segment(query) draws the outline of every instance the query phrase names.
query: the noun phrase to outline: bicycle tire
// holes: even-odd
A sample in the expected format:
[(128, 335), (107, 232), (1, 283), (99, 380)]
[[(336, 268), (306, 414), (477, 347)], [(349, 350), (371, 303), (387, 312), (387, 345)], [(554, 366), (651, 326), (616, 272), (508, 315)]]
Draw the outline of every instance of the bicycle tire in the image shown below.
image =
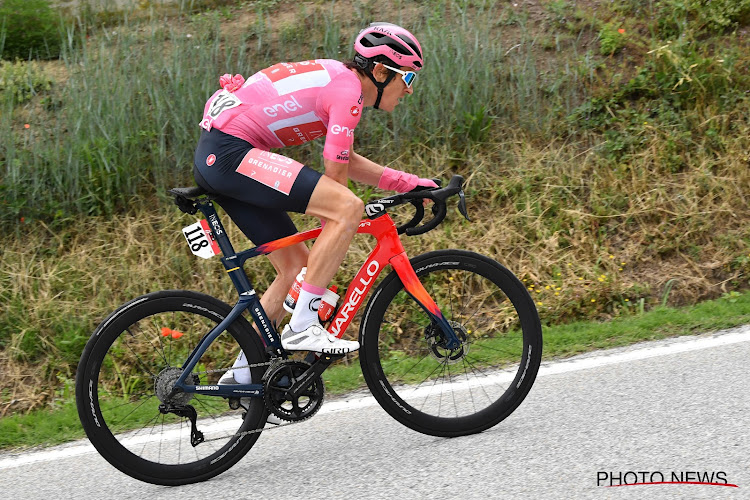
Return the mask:
[[(188, 403), (196, 409), (198, 429), (204, 432), (206, 441), (193, 447), (190, 438), (190, 419), (170, 413), (160, 414), (154, 381), (166, 374), (179, 374), (184, 361), (200, 339), (224, 318), (232, 308), (228, 304), (205, 294), (181, 290), (171, 290), (147, 294), (124, 304), (104, 320), (93, 333), (82, 354), (76, 378), (76, 398), (79, 417), (90, 442), (110, 464), (133, 478), (158, 485), (179, 485), (203, 481), (224, 472), (244, 456), (256, 442), (260, 433), (239, 435), (243, 432), (263, 427), (267, 414), (262, 398), (245, 399), (246, 408), (233, 412), (224, 398), (193, 395)], [(265, 363), (266, 357), (261, 340), (246, 320), (240, 317), (212, 343), (198, 366), (206, 369), (231, 367), (240, 348), (247, 354), (250, 363)], [(195, 382), (204, 385), (214, 384), (223, 372), (200, 374)], [(265, 368), (259, 367), (251, 370), (253, 380), (261, 380)]]
[(377, 287), (367, 305), (360, 328), (360, 364), (369, 389), (385, 411), (405, 426), (428, 435), (451, 437), (478, 433), (497, 424), (509, 416), (521, 403), (531, 389), (540, 365), (543, 339), (540, 320), (534, 303), (525, 287), (510, 271), (494, 260), (473, 252), (458, 250), (442, 250), (419, 255), (410, 261), (421, 281), (462, 340), (461, 350), (451, 352), (441, 349), (435, 337), (435, 327), (425, 312), (406, 292), (398, 275), (393, 271)]

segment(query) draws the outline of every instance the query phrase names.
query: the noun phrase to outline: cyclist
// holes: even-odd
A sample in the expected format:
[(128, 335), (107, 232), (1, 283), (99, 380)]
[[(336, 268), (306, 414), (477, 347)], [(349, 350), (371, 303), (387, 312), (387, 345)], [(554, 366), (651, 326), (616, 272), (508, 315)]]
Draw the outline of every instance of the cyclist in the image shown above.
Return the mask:
[[(356, 153), (353, 148), (354, 132), (364, 108), (369, 106), (391, 112), (405, 96), (413, 92), (412, 84), (423, 63), (422, 49), (416, 38), (406, 29), (390, 23), (373, 23), (358, 34), (354, 43), (355, 57), (349, 62), (321, 59), (292, 63), (280, 63), (255, 73), (246, 82), (241, 75), (224, 75), (220, 80), (222, 88), (207, 101), (200, 125), (203, 129), (195, 154), (194, 175), (199, 186), (219, 195), (217, 201), (248, 238), (257, 246), (298, 232), (287, 212), (292, 211), (318, 217), (325, 226), (309, 251), (303, 242), (268, 254), (277, 275), (260, 300), (270, 319), (278, 324), (284, 316), (282, 303), (299, 270), (304, 266), (308, 268), (295, 309), (280, 338), (285, 349), (329, 353), (346, 353), (359, 349), (359, 342), (336, 338), (319, 324), (317, 308), (326, 287), (342, 262), (363, 213), (364, 203), (347, 188), (347, 179), (405, 193), (418, 186), (437, 187), (433, 181), (380, 165)], [(270, 153), (270, 149), (296, 145), (324, 136), (325, 140), (323, 155), (325, 175), (280, 154)], [(233, 375), (238, 383), (249, 383), (249, 370), (237, 370)], [(242, 353), (234, 366), (247, 365)]]

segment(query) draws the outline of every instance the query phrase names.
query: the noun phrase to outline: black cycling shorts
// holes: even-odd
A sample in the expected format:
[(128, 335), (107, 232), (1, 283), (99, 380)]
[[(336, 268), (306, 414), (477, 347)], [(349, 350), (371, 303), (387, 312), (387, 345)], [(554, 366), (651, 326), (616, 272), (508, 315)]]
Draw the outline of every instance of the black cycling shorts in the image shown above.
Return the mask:
[(210, 192), (220, 195), (215, 199), (240, 229), (256, 246), (296, 233), (297, 229), (287, 213), (289, 211), (304, 213), (314, 190), (322, 174), (287, 157), (255, 148), (248, 142), (215, 129), (208, 131), (203, 130), (195, 152), (193, 173), (197, 184)]

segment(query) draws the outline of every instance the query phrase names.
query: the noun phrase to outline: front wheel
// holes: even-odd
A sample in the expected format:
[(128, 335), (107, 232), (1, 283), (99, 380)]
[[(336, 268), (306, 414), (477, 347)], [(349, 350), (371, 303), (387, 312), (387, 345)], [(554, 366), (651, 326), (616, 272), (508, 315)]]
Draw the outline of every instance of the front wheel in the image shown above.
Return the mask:
[(425, 312), (407, 293), (395, 271), (387, 276), (375, 291), (366, 308), (360, 330), (360, 361), (364, 378), (377, 401), (393, 417), (411, 429), (430, 435), (450, 437), (477, 433), (494, 426), (507, 417), (519, 406), (532, 387), (541, 361), (542, 345), (541, 324), (534, 304), (525, 287), (511, 272), (494, 260), (476, 253), (458, 250), (442, 250), (418, 256), (410, 260), (418, 277), (462, 342), (460, 347), (451, 351), (442, 347), (441, 332)]
[[(176, 408), (165, 413), (163, 403), (181, 372), (183, 364), (198, 342), (230, 312), (231, 306), (208, 295), (180, 290), (172, 290), (144, 295), (122, 306), (101, 323), (85, 347), (77, 372), (76, 395), (79, 416), (86, 434), (99, 453), (116, 468), (136, 479), (162, 485), (178, 485), (206, 480), (228, 469), (250, 450), (259, 435), (256, 431), (265, 424), (266, 412), (262, 398), (247, 398), (246, 407), (232, 410), (226, 399), (195, 394), (179, 394), (168, 400)], [(194, 384), (215, 385), (225, 369), (231, 367), (241, 348), (251, 364), (264, 364), (265, 353), (260, 339), (244, 318), (240, 317), (210, 345), (191, 376)], [(253, 381), (261, 382), (265, 367), (259, 366), (251, 369)], [(200, 430), (200, 439), (196, 439), (195, 429)]]

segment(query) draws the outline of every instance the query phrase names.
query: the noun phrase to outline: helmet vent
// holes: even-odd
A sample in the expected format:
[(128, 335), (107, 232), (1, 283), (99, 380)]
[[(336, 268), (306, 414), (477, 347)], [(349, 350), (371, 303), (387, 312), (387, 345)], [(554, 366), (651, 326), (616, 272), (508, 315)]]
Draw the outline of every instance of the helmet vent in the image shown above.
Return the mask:
[(407, 44), (419, 58), (422, 58), (422, 54), (415, 42), (409, 38), (404, 35), (400, 34), (396, 35)]

